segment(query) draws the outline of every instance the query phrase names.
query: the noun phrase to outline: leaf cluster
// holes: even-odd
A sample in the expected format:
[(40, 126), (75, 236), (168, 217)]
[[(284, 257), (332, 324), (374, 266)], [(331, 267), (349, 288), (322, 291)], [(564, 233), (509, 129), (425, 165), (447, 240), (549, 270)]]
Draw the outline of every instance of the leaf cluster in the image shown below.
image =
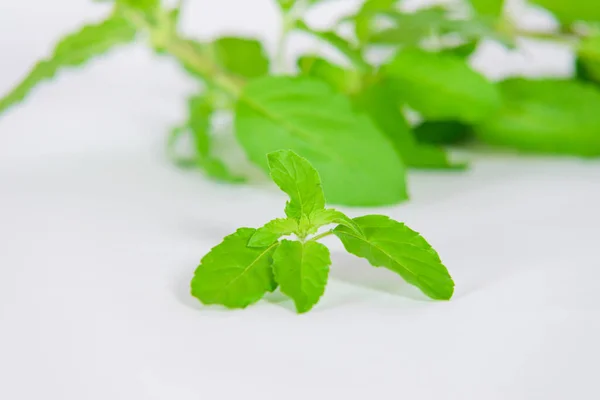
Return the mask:
[[(308, 161), (289, 150), (281, 150), (267, 154), (268, 164), (272, 180), (290, 197), (285, 207), (285, 217), (275, 219), (258, 228), (241, 228), (226, 238), (203, 257), (191, 283), (191, 294), (205, 304), (219, 304), (231, 308), (244, 308), (262, 298), (265, 294), (278, 288), (294, 301), (297, 311), (302, 314), (314, 307), (325, 292), (331, 263), (329, 249), (318, 240), (332, 234), (339, 238), (348, 252), (358, 257), (367, 259), (372, 266), (386, 268), (398, 274), (407, 282), (417, 287), (425, 294), (433, 299), (444, 300), (450, 299), (454, 290), (454, 283), (438, 255), (423, 237), (403, 224), (382, 215), (368, 215), (352, 219), (340, 211), (325, 207), (325, 198), (319, 174)], [(330, 225), (334, 228), (318, 234), (319, 229)], [(284, 238), (292, 235), (295, 239)]]

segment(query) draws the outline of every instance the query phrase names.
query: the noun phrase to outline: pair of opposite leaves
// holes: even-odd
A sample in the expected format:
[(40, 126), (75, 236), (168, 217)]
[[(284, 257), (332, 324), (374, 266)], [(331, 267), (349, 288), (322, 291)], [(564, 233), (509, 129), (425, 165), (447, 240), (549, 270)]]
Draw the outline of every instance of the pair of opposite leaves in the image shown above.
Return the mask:
[[(403, 224), (382, 215), (368, 215), (351, 219), (339, 211), (325, 208), (325, 200), (319, 175), (309, 162), (290, 150), (280, 150), (267, 155), (272, 179), (290, 198), (285, 207), (286, 218), (274, 219), (259, 229), (241, 228), (227, 237), (202, 258), (191, 283), (191, 294), (205, 304), (220, 304), (230, 308), (243, 308), (258, 301), (268, 292), (272, 292), (279, 286), (282, 292), (294, 301), (298, 312), (308, 312), (319, 300), (325, 291), (331, 262), (329, 250), (317, 240), (330, 234), (336, 235), (349, 253), (365, 258), (374, 266), (387, 268), (399, 274), (405, 281), (416, 286), (430, 298), (444, 300), (450, 299), (454, 290), (454, 282), (436, 252), (423, 237)], [(319, 228), (331, 224), (338, 225), (334, 229), (315, 236)], [(294, 234), (298, 240), (279, 239)]]

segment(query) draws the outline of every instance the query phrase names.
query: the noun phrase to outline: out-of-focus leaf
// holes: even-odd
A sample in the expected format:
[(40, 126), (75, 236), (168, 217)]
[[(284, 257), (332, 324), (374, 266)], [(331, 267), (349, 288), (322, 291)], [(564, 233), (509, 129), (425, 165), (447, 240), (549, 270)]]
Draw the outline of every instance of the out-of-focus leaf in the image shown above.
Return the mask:
[(298, 65), (301, 74), (318, 78), (326, 82), (338, 92), (348, 94), (356, 93), (361, 87), (361, 73), (355, 70), (347, 69), (329, 62), (325, 59), (313, 56), (303, 56), (298, 59)]
[(359, 11), (354, 17), (355, 30), (355, 34), (360, 44), (365, 44), (370, 41), (370, 39), (376, 28), (374, 25), (377, 21), (376, 18), (378, 13), (393, 10), (398, 1), (399, 0), (366, 0)]
[(476, 135), (482, 140), (488, 143), (512, 147), (526, 151), (568, 154), (587, 156), (600, 156), (600, 91), (594, 86), (574, 81), (562, 80), (527, 80), (518, 78), (506, 80), (499, 85), (504, 99), (503, 106), (499, 112), (474, 128)]
[(314, 36), (324, 41), (336, 49), (345, 56), (346, 56), (353, 65), (360, 70), (366, 71), (372, 68), (365, 61), (360, 50), (355, 46), (343, 38), (333, 31), (318, 31), (311, 28), (302, 21), (298, 21), (296, 27), (298, 29)]
[(251, 161), (268, 171), (267, 154), (282, 149), (289, 149), (306, 158), (320, 173), (327, 200), (332, 203), (361, 206), (393, 204), (406, 199), (405, 171), (401, 160), (386, 138), (367, 117), (354, 112), (346, 96), (335, 93), (325, 82), (307, 77), (266, 77), (251, 81), (246, 85), (236, 108), (235, 125), (237, 137)]
[(413, 46), (417, 45), (426, 38), (430, 37), (434, 34), (441, 32), (448, 20), (447, 9), (440, 7), (432, 7), (419, 10), (413, 13), (405, 13), (394, 10), (380, 13), (393, 21), (394, 26), (375, 33), (371, 35), (370, 42), (374, 44), (385, 44), (392, 45)]
[(500, 106), (500, 96), (496, 87), (483, 76), (469, 67), (465, 60), (448, 54), (434, 53), (416, 49), (401, 50), (396, 57), (385, 69), (386, 73), (400, 97), (414, 109), (422, 114), (426, 119), (437, 120), (457, 120), (465, 122), (476, 122), (484, 119), (497, 110)]
[[(243, 178), (232, 173), (223, 161), (215, 157), (212, 153), (212, 139), (210, 134), (211, 124), (211, 120), (214, 109), (213, 102), (209, 95), (203, 94), (191, 97), (188, 102), (188, 118), (185, 124), (179, 127), (173, 129), (167, 143), (167, 148), (169, 155), (177, 165), (186, 168), (190, 168), (197, 167), (202, 169), (207, 176), (222, 181), (233, 183), (240, 183), (244, 181)], [(182, 156), (178, 154), (176, 148), (177, 144), (184, 134), (190, 134), (192, 138), (194, 149), (194, 154), (190, 156)]]
[(419, 143), (435, 145), (455, 145), (464, 143), (472, 138), (472, 131), (469, 126), (457, 121), (425, 121), (417, 126), (414, 130), (415, 137)]
[(411, 129), (400, 110), (398, 101), (394, 93), (385, 82), (380, 82), (371, 86), (355, 96), (354, 103), (358, 110), (366, 112), (372, 119), (383, 133), (389, 138), (407, 166), (415, 168), (424, 168), (429, 169), (440, 168), (444, 169), (451, 168), (465, 168), (464, 164), (453, 164), (443, 149), (432, 146), (418, 144), (414, 139)]
[(584, 80), (600, 83), (600, 36), (594, 36), (583, 40), (582, 40), (577, 53), (577, 69), (578, 77)]
[(261, 42), (257, 40), (234, 37), (223, 37), (214, 41), (213, 47), (218, 63), (227, 71), (244, 78), (253, 78), (266, 75), (269, 71), (269, 60)]
[(588, 21), (592, 22), (596, 21), (600, 21), (600, 3), (596, 0), (531, 0), (531, 2), (549, 10), (563, 23), (571, 23), (577, 21)]
[(63, 38), (56, 46), (51, 56), (37, 63), (22, 81), (0, 100), (0, 114), (12, 106), (24, 100), (27, 95), (41, 82), (52, 79), (59, 71), (66, 68), (79, 66), (94, 58), (106, 53), (115, 46), (130, 42), (135, 38), (136, 30), (127, 20), (115, 15), (97, 24), (85, 26), (78, 31)]
[(474, 10), (479, 14), (484, 15), (488, 15), (497, 17), (501, 15), (504, 7), (504, 0), (469, 0)]

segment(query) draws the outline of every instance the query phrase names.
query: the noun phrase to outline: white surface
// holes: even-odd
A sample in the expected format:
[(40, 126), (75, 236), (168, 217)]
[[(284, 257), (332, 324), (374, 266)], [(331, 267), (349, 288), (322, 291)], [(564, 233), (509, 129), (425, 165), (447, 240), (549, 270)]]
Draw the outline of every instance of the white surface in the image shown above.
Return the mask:
[[(464, 174), (422, 173), (411, 175), (412, 203), (368, 212), (385, 212), (423, 232), (441, 254), (458, 284), (455, 299), (447, 303), (429, 302), (390, 273), (344, 254), (335, 239), (329, 240), (334, 264), (330, 284), (320, 305), (308, 315), (295, 316), (289, 302), (276, 295), (239, 313), (201, 306), (188, 295), (188, 282), (201, 255), (240, 225), (257, 226), (281, 213), (284, 197), (267, 183), (236, 187), (212, 184), (198, 174), (176, 170), (162, 157), (164, 130), (183, 115), (183, 96), (194, 86), (171, 62), (156, 59), (140, 46), (122, 50), (82, 71), (62, 74), (58, 80), (39, 89), (25, 105), (0, 118), (0, 399), (17, 400), (383, 399), (531, 400), (599, 399), (597, 383), (600, 333), (598, 289), (600, 266), (597, 255), (600, 193), (600, 162), (569, 159), (498, 157), (476, 161), (472, 170)], [(104, 8), (75, 1), (19, 1), (0, 4), (0, 92), (4, 92), (39, 55), (45, 53), (54, 39), (83, 20), (100, 16)], [(194, 14), (185, 22), (190, 29), (214, 21), (272, 37), (276, 28), (275, 14), (266, 1), (194, 1)], [(560, 50), (504, 58), (493, 45), (476, 63), (523, 70), (536, 63), (561, 74), (569, 60), (552, 56)], [(485, 70), (493, 76), (503, 71)], [(265, 19), (249, 18), (251, 12)], [(363, 210), (347, 210), (357, 216)]]

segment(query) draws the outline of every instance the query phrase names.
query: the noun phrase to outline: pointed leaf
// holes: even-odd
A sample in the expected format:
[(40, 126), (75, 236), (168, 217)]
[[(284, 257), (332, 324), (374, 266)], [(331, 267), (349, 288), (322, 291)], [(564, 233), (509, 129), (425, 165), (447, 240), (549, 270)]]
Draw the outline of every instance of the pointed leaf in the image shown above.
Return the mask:
[(400, 158), (385, 137), (366, 116), (355, 114), (349, 101), (344, 95), (334, 93), (327, 84), (311, 78), (265, 77), (249, 82), (246, 86), (236, 109), (235, 123), (236, 135), (251, 161), (267, 170), (266, 154), (281, 149), (289, 149), (304, 157), (319, 171), (327, 199), (332, 203), (361, 206), (392, 204), (406, 199), (405, 172)]
[(303, 243), (296, 241), (283, 240), (279, 245), (273, 256), (273, 269), (276, 280), (279, 284), (281, 291), (293, 300), (299, 313), (307, 312), (317, 303), (324, 292), (328, 277), (329, 267), (331, 263), (328, 248), (321, 244), (313, 241)]
[(299, 156), (292, 151), (286, 150), (281, 150), (267, 154), (271, 177), (276, 184), (291, 198), (286, 205), (285, 212), (288, 217), (299, 221), (302, 216), (307, 216), (317, 210), (325, 208), (325, 199), (319, 175), (315, 168), (305, 159)]
[(257, 230), (250, 228), (240, 228), (233, 234), (226, 237), (223, 242), (215, 247), (202, 259), (191, 283), (192, 295), (205, 304), (220, 304), (230, 308), (243, 308), (261, 299), (266, 292), (275, 290), (276, 286), (271, 267), (272, 255), (276, 248), (277, 242), (265, 247), (253, 248), (247, 246), (249, 240)]
[(115, 15), (96, 25), (87, 25), (77, 32), (69, 35), (62, 39), (56, 46), (52, 55), (46, 59), (38, 62), (25, 78), (4, 97), (0, 99), (0, 113), (23, 100), (30, 92), (36, 86), (42, 81), (52, 79), (61, 69), (78, 66), (93, 58), (101, 55), (117, 45), (130, 42), (134, 39), (136, 31), (127, 20)]
[(283, 236), (290, 235), (298, 231), (298, 223), (296, 220), (289, 218), (278, 218), (269, 222), (257, 230), (251, 238), (248, 244), (251, 247), (263, 247), (271, 245)]
[(359, 257), (365, 258), (374, 266), (387, 268), (397, 273), (407, 282), (417, 287), (428, 296), (434, 299), (446, 300), (451, 298), (454, 290), (454, 283), (446, 268), (435, 251), (424, 238), (403, 224), (382, 215), (369, 215), (353, 219), (365, 234), (364, 238), (359, 237), (351, 230), (343, 226), (337, 228), (333, 231), (343, 243), (347, 251)]

